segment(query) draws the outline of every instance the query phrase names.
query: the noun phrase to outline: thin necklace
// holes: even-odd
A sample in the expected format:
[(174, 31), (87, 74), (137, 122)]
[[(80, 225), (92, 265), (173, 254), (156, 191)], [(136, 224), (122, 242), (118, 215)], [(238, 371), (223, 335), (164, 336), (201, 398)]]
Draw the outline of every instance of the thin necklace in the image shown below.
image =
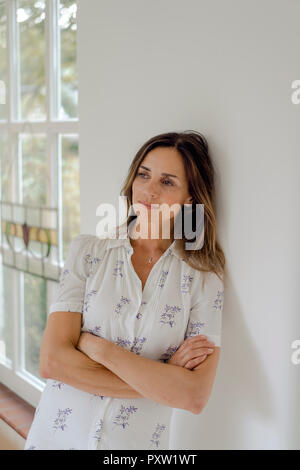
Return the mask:
[[(151, 264), (154, 258), (154, 256), (150, 257), (148, 260), (148, 264)], [(168, 247), (167, 250), (169, 249)]]
[(153, 262), (154, 256), (153, 256), (149, 258), (148, 259), (147, 263), (150, 264)]

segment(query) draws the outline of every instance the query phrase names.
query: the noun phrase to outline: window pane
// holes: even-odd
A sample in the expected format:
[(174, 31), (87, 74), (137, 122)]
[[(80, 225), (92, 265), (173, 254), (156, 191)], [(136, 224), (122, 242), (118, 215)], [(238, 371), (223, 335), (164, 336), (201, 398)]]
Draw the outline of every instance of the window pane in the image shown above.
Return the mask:
[(46, 89), (45, 66), (45, 0), (18, 0), (17, 7), (17, 20), (19, 27), (20, 69), (21, 101), (21, 118), (25, 120), (44, 120), (46, 117)]
[(0, 363), (5, 358), (12, 360), (13, 354), (12, 331), (13, 303), (13, 298), (14, 294), (12, 290), (13, 282), (13, 277), (14, 273), (12, 269), (1, 264), (0, 265), (0, 303)]
[(1, 199), (7, 201), (14, 201), (13, 194), (13, 161), (9, 159), (7, 141), (7, 134), (3, 132), (0, 136), (0, 148), (1, 182), (0, 181), (1, 189)]
[(45, 329), (47, 320), (47, 302), (46, 281), (39, 277), (24, 272), (24, 303), (25, 335), (25, 362), (24, 366), (27, 371), (40, 378), (39, 373), (39, 359), (43, 333)]
[(7, 99), (6, 100), (7, 90), (7, 58), (6, 49), (7, 45), (6, 20), (6, 15), (5, 2), (0, 1), (0, 120), (7, 120), (7, 107), (6, 103)]
[(65, 260), (70, 242), (77, 234), (78, 236), (80, 229), (80, 200), (79, 193), (80, 189), (79, 172), (78, 139), (78, 135), (61, 135), (62, 161), (62, 197), (63, 237), (63, 257)]
[(47, 169), (46, 150), (46, 136), (42, 134), (29, 135), (25, 134), (20, 135), (21, 141), (22, 169), (22, 195), (24, 204), (41, 205), (47, 205), (47, 192), (50, 186), (49, 177)]
[(78, 94), (78, 84), (76, 44), (77, 37), (77, 21), (76, 17), (77, 11), (77, 2), (73, 0), (60, 0), (59, 15), (59, 22), (61, 46), (60, 54), (61, 58), (61, 91), (59, 117), (60, 119), (75, 118), (77, 117)]

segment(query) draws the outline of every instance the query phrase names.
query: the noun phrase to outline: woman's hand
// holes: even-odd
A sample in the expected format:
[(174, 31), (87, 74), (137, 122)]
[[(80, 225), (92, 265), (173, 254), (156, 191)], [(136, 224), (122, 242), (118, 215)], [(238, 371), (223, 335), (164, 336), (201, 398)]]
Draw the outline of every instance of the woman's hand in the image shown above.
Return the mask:
[(206, 339), (207, 337), (203, 335), (198, 335), (196, 336), (187, 338), (171, 357), (167, 362), (167, 363), (184, 367), (190, 369), (192, 369), (198, 365), (206, 359), (207, 355), (211, 354), (214, 350), (214, 343)]

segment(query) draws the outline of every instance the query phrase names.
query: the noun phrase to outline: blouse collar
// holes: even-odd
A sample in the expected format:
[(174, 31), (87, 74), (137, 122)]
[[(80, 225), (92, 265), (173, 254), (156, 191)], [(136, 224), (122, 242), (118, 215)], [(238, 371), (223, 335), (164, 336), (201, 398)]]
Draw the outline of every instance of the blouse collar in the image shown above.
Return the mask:
[[(130, 242), (129, 237), (121, 239), (122, 238), (108, 238), (107, 247), (106, 245), (106, 250), (119, 247), (124, 246), (128, 253), (133, 251), (133, 248)], [(166, 251), (170, 253), (168, 254), (175, 255), (178, 259), (182, 259), (181, 258), (178, 251), (177, 242), (178, 242), (175, 238), (172, 243), (167, 249)]]

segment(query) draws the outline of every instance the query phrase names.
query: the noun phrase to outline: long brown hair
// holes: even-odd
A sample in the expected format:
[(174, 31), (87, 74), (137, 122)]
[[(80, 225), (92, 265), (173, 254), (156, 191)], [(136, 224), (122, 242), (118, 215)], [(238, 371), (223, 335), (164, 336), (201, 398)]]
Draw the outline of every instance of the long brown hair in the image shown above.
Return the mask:
[(151, 138), (142, 145), (136, 154), (131, 164), (120, 194), (127, 197), (127, 228), (132, 220), (136, 219), (137, 215), (129, 215), (129, 209), (132, 204), (132, 184), (136, 177), (138, 169), (148, 152), (157, 147), (171, 147), (176, 149), (181, 155), (183, 159), (188, 185), (189, 192), (192, 197), (192, 211), (195, 211), (195, 204), (203, 204), (204, 210), (204, 229), (203, 244), (201, 249), (191, 250), (185, 250), (185, 243), (191, 241), (186, 239), (184, 229), (181, 239), (177, 239), (176, 246), (182, 259), (193, 268), (205, 272), (214, 272), (223, 281), (225, 266), (225, 256), (221, 247), (217, 240), (215, 206), (215, 172), (209, 152), (207, 141), (203, 135), (196, 131), (186, 131), (182, 132), (170, 132), (157, 135)]

